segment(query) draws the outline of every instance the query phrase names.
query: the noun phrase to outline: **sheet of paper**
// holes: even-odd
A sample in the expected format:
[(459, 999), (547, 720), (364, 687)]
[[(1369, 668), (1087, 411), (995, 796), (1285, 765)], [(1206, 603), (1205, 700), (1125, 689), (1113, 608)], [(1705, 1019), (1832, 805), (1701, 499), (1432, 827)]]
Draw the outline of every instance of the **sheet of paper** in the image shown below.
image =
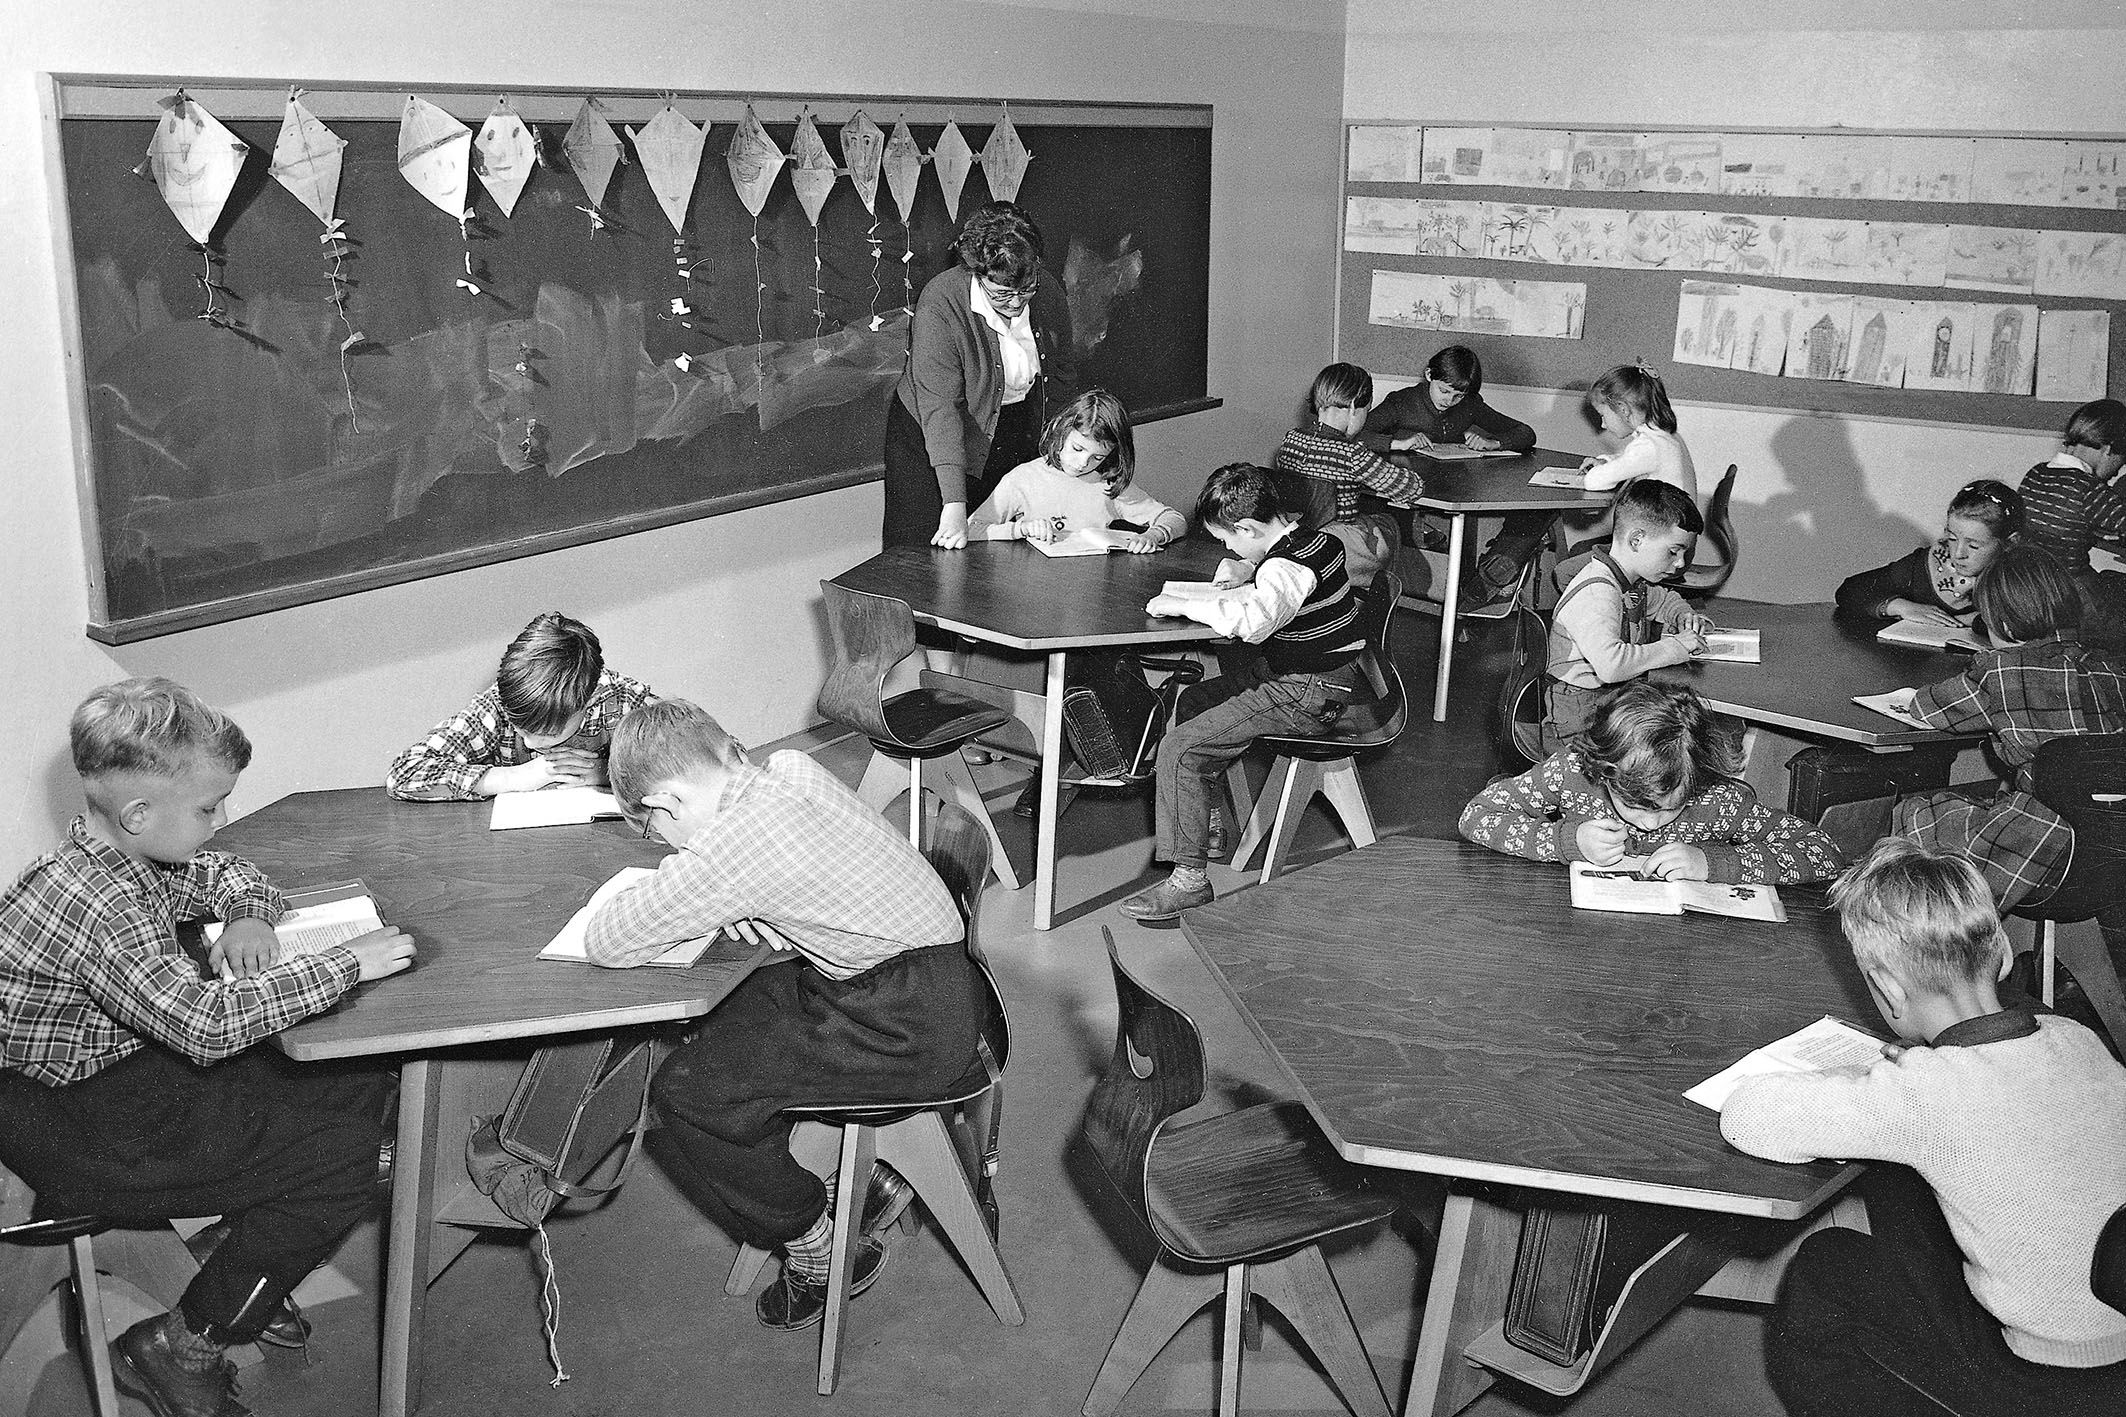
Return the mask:
[(2080, 403), (2105, 397), (2108, 391), (2109, 311), (2047, 309), (2040, 312), (2035, 387), (2037, 398)]
[(438, 106), (415, 96), (409, 96), (402, 114), (396, 159), (402, 176), (422, 196), (457, 222), (464, 217), (470, 173), (469, 160), (472, 131)]
[(992, 130), (980, 154), (980, 162), (993, 198), (1004, 201), (1015, 201), (1026, 171), (1034, 157), (1020, 138), (1006, 104), (998, 124)]
[(323, 222), (330, 224), (333, 220), (346, 143), (309, 112), (298, 92), (290, 91), (269, 170), (272, 176)]
[(1738, 332), (1731, 354), (1730, 369), (1777, 377), (1784, 367), (1793, 313), (1793, 292), (1778, 288), (1743, 286), (1735, 298)]
[(1767, 884), (1753, 883), (1723, 883), (1699, 881), (1672, 881), (1684, 910), (1773, 923), (1784, 923), (1787, 918), (1782, 902), (1775, 888)]
[(2058, 140), (1983, 138), (1975, 140), (1971, 203), (2025, 206), (2052, 206), (2061, 204), (2062, 182), (2068, 159), (2068, 143)]
[(579, 107), (563, 140), (564, 156), (581, 183), (592, 207), (601, 206), (611, 178), (623, 156), (621, 138), (605, 116), (604, 106), (596, 98), (586, 98)]
[(1558, 263), (1616, 268), (1628, 264), (1624, 251), (1630, 213), (1620, 208), (1559, 207), (1550, 232), (1551, 248)]
[(1941, 287), (1946, 279), (1949, 245), (1949, 227), (1935, 224), (1888, 222), (1868, 222), (1859, 278), (1872, 283)]
[(1637, 187), (1639, 191), (1714, 194), (1722, 191), (1722, 136), (1715, 133), (1662, 133), (1645, 134), (1641, 145)]
[(1640, 164), (1639, 149), (1643, 135), (1632, 133), (1602, 132), (1575, 132), (1568, 176), (1569, 188), (1617, 193), (1635, 191)]
[(546, 826), (586, 824), (600, 817), (619, 817), (623, 815), (617, 800), (608, 790), (587, 786), (574, 786), (498, 794), (494, 799), (490, 822), (490, 831), (510, 830)]
[(1694, 214), (1700, 228), (1699, 242), (1701, 269), (1718, 274), (1772, 276), (1780, 274), (1789, 246), (1785, 241), (1786, 225), (1783, 219), (1755, 214), (1705, 212)]
[[(358, 881), (287, 894), (290, 908), (273, 927), (285, 958), (316, 953), (382, 927), (378, 905), (365, 886)], [(218, 941), (226, 926), (217, 920), (204, 926), (203, 936), (210, 945)], [(225, 968), (220, 976), (225, 980), (234, 976)]]
[(632, 130), (636, 153), (644, 175), (675, 234), (684, 235), (711, 124), (695, 125), (668, 102), (650, 121)]
[(852, 184), (858, 192), (867, 212), (875, 215), (877, 191), (881, 175), (885, 143), (885, 134), (864, 110), (859, 109), (841, 126), (840, 139), (843, 157)]
[(1422, 128), (1418, 125), (1360, 124), (1350, 126), (1347, 156), (1347, 181), (1363, 181), (1415, 183), (1422, 180)]
[(536, 163), (536, 143), (531, 131), (505, 98), (500, 98), (472, 140), (472, 170), (506, 216), (511, 216)]
[(792, 184), (809, 222), (816, 229), (820, 212), (839, 175), (839, 167), (826, 145), (813, 116), (807, 111), (801, 117), (792, 138), (790, 157)]
[(1715, 629), (1704, 636), (1707, 643), (1707, 651), (1694, 657), (1695, 661), (1706, 662), (1715, 661), (1753, 664), (1762, 663), (1761, 644), (1761, 631), (1757, 629)]
[(1705, 224), (1696, 213), (1667, 210), (1629, 212), (1623, 244), (1623, 256), (1631, 268), (1694, 271), (1701, 269), (1704, 263), (1703, 247)]
[(1910, 712), (1910, 706), (1917, 691), (1913, 688), (1902, 688), (1879, 694), (1854, 696), (1853, 702), (1913, 728), (1925, 728), (1929, 726)]
[(1440, 257), (1473, 257), (1481, 250), (1483, 213), (1488, 204), (1407, 198), (1353, 196), (1347, 199), (1344, 247), (1349, 250)]
[(1969, 388), (1974, 336), (1981, 306), (1922, 301), (1910, 335), (1912, 341), (1907, 350), (1904, 386), (1909, 389), (1964, 390)]
[(1491, 146), (1492, 130), (1488, 128), (1441, 128), (1429, 127), (1424, 130), (1421, 169), (1423, 182), (1433, 184), (1471, 184), (1487, 181), (1482, 172)]
[(1735, 1064), (1686, 1091), (1685, 1098), (1718, 1112), (1736, 1087), (1750, 1077), (1783, 1072), (1821, 1071), (1838, 1067), (1867, 1067), (1882, 1058), (1883, 1040), (1827, 1016), (1790, 1035), (1751, 1052)]
[(1560, 468), (1548, 468), (1537, 471), (1529, 480), (1531, 486), (1585, 490), (1587, 476), (1585, 472)]
[(181, 91), (160, 103), (163, 110), (148, 149), (147, 165), (165, 202), (195, 243), (208, 243), (250, 148), (211, 114)]
[(1569, 866), (1571, 904), (1576, 908), (1610, 912), (1679, 915), (1683, 914), (1683, 905), (1675, 883), (1644, 878), (1640, 873), (1644, 858), (1627, 858), (1613, 866), (1597, 867), (1585, 861), (1574, 861)]
[(961, 192), (974, 163), (973, 151), (955, 120), (948, 120), (931, 152), (931, 161), (945, 199), (948, 215), (956, 221)]
[(2102, 209), (2117, 209), (2121, 185), (2122, 161), (2126, 161), (2126, 143), (2069, 140), (2065, 145), (2061, 205)]
[(2035, 293), (2126, 301), (2126, 237), (2116, 233), (2046, 231), (2037, 233)]
[(1103, 528), (1084, 528), (1049, 541), (1028, 540), (1026, 544), (1045, 556), (1056, 558), (1101, 555), (1124, 549), (1125, 534)]
[(1732, 284), (1687, 280), (1681, 283), (1672, 358), (1680, 362), (1730, 368), (1733, 348), (1739, 327), (1738, 299), (1741, 287)]
[(883, 151), (882, 168), (903, 224), (909, 222), (917, 194), (923, 159), (920, 149), (905, 121), (896, 123)]
[(2028, 293), (2035, 289), (2039, 233), (2028, 229), (1999, 227), (1954, 225), (1949, 230), (1949, 245), (1944, 284), (1950, 288), (1973, 289)]
[(1526, 280), (1509, 281), (1512, 297), (1511, 331), (1514, 335), (1577, 340), (1581, 339), (1587, 288), (1581, 283)]
[(1501, 127), (1491, 130), (1489, 148), (1483, 166), (1483, 180), (1494, 185), (1555, 189), (1565, 188), (1573, 133), (1559, 129)]
[(1854, 308), (1854, 333), (1846, 380), (1850, 382), (1893, 388), (1903, 387), (1909, 351), (1918, 343), (1926, 304), (1856, 296)]
[(2030, 395), (2034, 388), (2039, 311), (2035, 305), (1977, 305), (1978, 319), (1973, 331), (1973, 365), (1970, 387), (1973, 392)]
[(1791, 195), (1800, 197), (1849, 200), (1869, 198), (1876, 173), (1887, 165), (1887, 145), (1895, 140), (1881, 137), (1832, 134), (1811, 134), (1800, 137), (1792, 168), (1793, 184)]
[[(1482, 255), (1486, 259), (1529, 260), (1534, 247), (1556, 218), (1557, 209), (1553, 207), (1511, 203), (1484, 203)], [(1545, 252), (1555, 252), (1553, 243), (1542, 241)]]
[(1969, 203), (1976, 140), (1968, 138), (1934, 138), (1903, 136), (1888, 139), (1884, 170), (1871, 196), (1889, 200), (1955, 203)]
[[(623, 867), (600, 886), (583, 906), (575, 912), (550, 943), (539, 951), (537, 959), (588, 963), (586, 936), (589, 921), (606, 902), (655, 875), (655, 869), (642, 867)], [(680, 942), (648, 961), (648, 965), (660, 967), (687, 967), (694, 963), (717, 937), (711, 936)]]
[(1798, 218), (1788, 222), (1790, 252), (1780, 274), (1795, 279), (1842, 282), (1859, 282), (1865, 279), (1863, 272), (1867, 253), (1867, 222), (1838, 219)]
[(1792, 196), (1798, 169), (1802, 160), (1802, 138), (1797, 135), (1770, 133), (1723, 134), (1721, 190), (1726, 194), (1752, 196)]
[(1166, 581), (1162, 587), (1161, 594), (1185, 600), (1204, 600), (1215, 599), (1231, 588), (1209, 581)]
[(1855, 297), (1800, 291), (1791, 295), (1792, 314), (1785, 357), (1784, 375), (1788, 378), (1842, 379), (1847, 365)]
[(1984, 647), (1967, 623), (1952, 627), (1899, 619), (1881, 628), (1876, 635), (1878, 642), (1942, 651), (1956, 647), (1975, 652)]
[(735, 191), (751, 215), (758, 217), (781, 167), (790, 160), (774, 142), (749, 103), (726, 149), (726, 165)]

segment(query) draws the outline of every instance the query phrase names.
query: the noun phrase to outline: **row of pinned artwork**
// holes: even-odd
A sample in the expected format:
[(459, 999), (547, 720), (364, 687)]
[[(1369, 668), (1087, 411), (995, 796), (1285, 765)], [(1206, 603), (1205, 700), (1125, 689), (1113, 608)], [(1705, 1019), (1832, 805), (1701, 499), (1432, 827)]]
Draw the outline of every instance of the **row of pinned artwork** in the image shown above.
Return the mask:
[(1910, 301), (1687, 280), (1681, 284), (1673, 357), (1680, 362), (1792, 378), (1831, 380), (1882, 387), (2018, 395), (2077, 402), (2105, 396), (2110, 317), (2106, 311), (2043, 310), (2033, 306)]
[(1364, 124), (1351, 126), (1347, 171), (1350, 181), (1505, 186), (1622, 193), (1659, 192), (1821, 199), (2118, 208), (2126, 142), (2094, 140), (1831, 134), (1622, 132), (1500, 127), (1429, 127), (1412, 124)]
[(2126, 233), (1832, 219), (1671, 209), (1649, 210), (1365, 196), (1347, 197), (1344, 246), (1353, 251), (1835, 282), (1955, 288), (2126, 301)]

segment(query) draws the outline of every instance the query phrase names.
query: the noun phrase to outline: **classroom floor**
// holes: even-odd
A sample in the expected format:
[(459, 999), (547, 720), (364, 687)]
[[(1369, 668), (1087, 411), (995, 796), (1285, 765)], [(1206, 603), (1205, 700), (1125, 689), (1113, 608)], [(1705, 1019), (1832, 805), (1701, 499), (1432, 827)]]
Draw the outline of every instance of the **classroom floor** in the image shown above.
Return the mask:
[[(840, 1391), (826, 1400), (813, 1393), (819, 1330), (775, 1334), (756, 1325), (750, 1301), (721, 1293), (735, 1245), (681, 1200), (653, 1163), (645, 1162), (611, 1205), (549, 1224), (562, 1301), (558, 1348), (571, 1380), (554, 1388), (538, 1316), (538, 1276), (526, 1244), (516, 1236), (477, 1242), (429, 1292), (424, 1415), (550, 1414), (554, 1417), (831, 1413), (852, 1417), (1011, 1412), (1027, 1417), (1077, 1413), (1140, 1278), (1148, 1248), (1102, 1191), (1065, 1158), (1088, 1091), (1111, 1051), (1116, 1010), (1099, 927), (1113, 927), (1131, 961), (1198, 1020), (1214, 1065), (1212, 1111), (1280, 1094), (1281, 1080), (1180, 934), (1122, 921), (1113, 903), (1150, 878), (1147, 803), (1084, 799), (1063, 818), (1062, 925), (1043, 935), (1030, 930), (1031, 891), (989, 890), (982, 911), (983, 941), (1011, 1009), (1014, 1039), (999, 1182), (1004, 1252), (1029, 1318), (1022, 1329), (1001, 1328), (935, 1234), (899, 1235), (881, 1281), (852, 1306)], [(1485, 716), (1503, 670), (1504, 633), (1486, 630), (1458, 656), (1451, 721), (1435, 725), (1427, 714), (1438, 621), (1400, 613), (1397, 656), (1420, 709), (1391, 753), (1361, 769), (1381, 829), (1450, 837), (1460, 806), (1490, 775)], [(1672, 1412), (1700, 1417), (1776, 1417), (1780, 1409), (1762, 1378), (1762, 1309), (1687, 1307), (1569, 1404), (1576, 1417)], [(308, 1361), (279, 1351), (243, 1375), (244, 1399), (265, 1417), (349, 1417), (374, 1410), (377, 1342), (377, 1227), (358, 1229), (325, 1278), (347, 1295), (311, 1306), (317, 1332)], [(1399, 1410), (1415, 1348), (1437, 1196), (1420, 1182), (1396, 1222), (1331, 1253), (1331, 1264), (1391, 1401)], [(1215, 1320), (1207, 1309), (1167, 1348), (1127, 1397), (1124, 1414), (1215, 1409)], [(1343, 1411), (1331, 1388), (1271, 1325), (1245, 1365), (1242, 1404), (1249, 1413)], [(30, 1417), (74, 1417), (89, 1410), (79, 1371), (50, 1321), (28, 1331), (8, 1356), (5, 1388), (28, 1389)], [(1565, 1406), (1526, 1389), (1500, 1387), (1466, 1410), (1475, 1417), (1562, 1412)], [(992, 803), (1023, 870), (1028, 867), (1030, 826), (1008, 812), (1017, 785), (997, 767)], [(1342, 838), (1317, 807), (1301, 854), (1342, 850)], [(861, 766), (845, 748), (822, 755), (851, 777)]]

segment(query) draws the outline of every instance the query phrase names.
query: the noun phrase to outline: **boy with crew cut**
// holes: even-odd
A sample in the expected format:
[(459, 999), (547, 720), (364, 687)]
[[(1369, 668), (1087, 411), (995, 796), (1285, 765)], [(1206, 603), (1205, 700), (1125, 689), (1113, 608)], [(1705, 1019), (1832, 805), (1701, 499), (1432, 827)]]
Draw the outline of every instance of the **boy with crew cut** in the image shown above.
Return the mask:
[(1703, 636), (1714, 623), (1660, 583), (1687, 563), (1694, 538), (1703, 531), (1703, 519), (1690, 495), (1669, 484), (1644, 477), (1624, 484), (1614, 500), (1612, 540), (1575, 567), (1569, 560), (1560, 574), (1571, 573), (1552, 615), (1547, 657), (1548, 707), (1544, 729), (1545, 747), (1551, 749), (1578, 744), (1590, 721), (1601, 689), (1662, 667), (1684, 663), (1707, 648)]
[(1825, 1157), (1880, 1162), (1861, 1181), (1871, 1233), (1832, 1228), (1809, 1236), (1790, 1263), (1768, 1333), (1767, 1364), (1772, 1384), (1793, 1417), (1959, 1413), (1971, 1417), (2085, 1417), (2117, 1413), (2126, 1387), (2126, 1316), (2095, 1298), (2090, 1279), (2097, 1234), (2126, 1197), (2126, 1073), (2089, 1029), (2057, 1015), (2003, 1005), (1996, 989), (2010, 952), (1983, 878), (1966, 859), (1887, 837), (1830, 894), (1878, 1011), (1900, 1038), (1869, 1066), (1753, 1077), (1734, 1091), (1722, 1111), (1722, 1135), (1745, 1152), (1792, 1163)]
[[(118, 1384), (166, 1417), (243, 1417), (224, 1349), (259, 1338), (281, 1318), (285, 1297), (373, 1204), (392, 1081), (387, 1071), (299, 1066), (257, 1042), (335, 1002), (356, 983), (407, 969), (415, 950), (404, 933), (386, 927), (337, 946), (283, 960), (273, 929), (285, 902), (254, 865), (204, 846), (225, 819), (224, 803), (250, 758), (250, 743), (236, 723), (166, 678), (136, 678), (97, 689), (71, 720), (72, 757), (87, 800), (60, 847), (35, 861), (0, 896), (0, 1159), (37, 1193), (40, 1212), (90, 1212), (133, 1222), (220, 1213), (225, 1231), (173, 1311), (137, 1323), (111, 1344)], [(203, 969), (178, 944), (177, 924), (204, 917), (227, 922)]]
[(386, 790), (401, 800), (469, 800), (557, 785), (603, 786), (607, 780), (607, 749), (613, 728), (627, 712), (657, 700), (648, 686), (606, 668), (599, 639), (586, 625), (556, 611), (537, 616), (505, 649), (494, 684), (399, 755), (387, 773)]
[[(659, 1068), (651, 1092), (663, 1122), (648, 1144), (677, 1184), (704, 1212), (740, 1241), (785, 1254), (782, 1275), (757, 1300), (757, 1316), (767, 1326), (792, 1330), (820, 1320), (834, 1238), (832, 1197), (823, 1183), (790, 1156), (788, 1108), (805, 1103), (912, 1100), (980, 1079), (978, 983), (957, 905), (929, 864), (891, 825), (803, 752), (781, 750), (757, 767), (706, 711), (681, 699), (641, 708), (621, 721), (612, 742), (612, 786), (625, 812), (676, 849), (652, 877), (605, 904), (588, 924), (590, 960), (610, 968), (643, 965), (671, 944), (751, 922), (796, 957), (754, 971)], [(869, 1286), (886, 1252), (868, 1228), (887, 1209), (889, 1181), (881, 1168), (872, 1175), (850, 1293)]]

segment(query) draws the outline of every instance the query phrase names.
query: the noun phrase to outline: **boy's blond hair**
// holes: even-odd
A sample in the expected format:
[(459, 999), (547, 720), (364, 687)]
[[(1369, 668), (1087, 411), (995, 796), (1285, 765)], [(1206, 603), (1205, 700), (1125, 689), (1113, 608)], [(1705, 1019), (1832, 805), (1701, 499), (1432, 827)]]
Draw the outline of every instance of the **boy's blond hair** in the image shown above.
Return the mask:
[(625, 715), (612, 734), (609, 759), (609, 783), (623, 810), (632, 818), (640, 818), (642, 798), (671, 781), (693, 777), (701, 772), (726, 770), (745, 761), (745, 749), (698, 705), (682, 699), (667, 699), (638, 708)]
[(90, 782), (120, 773), (135, 773), (167, 778), (182, 775), (203, 755), (239, 773), (249, 765), (252, 749), (245, 732), (226, 714), (206, 704), (188, 689), (164, 677), (136, 677), (97, 688), (77, 708), (69, 721), (72, 762), (79, 776)]
[(1839, 912), (1843, 930), (1862, 968), (1880, 970), (1918, 987), (1946, 991), (1974, 982), (1997, 980), (2010, 948), (1984, 878), (1970, 861), (1959, 854), (1938, 852), (1901, 837), (1886, 837), (1829, 889), (1830, 902)]

